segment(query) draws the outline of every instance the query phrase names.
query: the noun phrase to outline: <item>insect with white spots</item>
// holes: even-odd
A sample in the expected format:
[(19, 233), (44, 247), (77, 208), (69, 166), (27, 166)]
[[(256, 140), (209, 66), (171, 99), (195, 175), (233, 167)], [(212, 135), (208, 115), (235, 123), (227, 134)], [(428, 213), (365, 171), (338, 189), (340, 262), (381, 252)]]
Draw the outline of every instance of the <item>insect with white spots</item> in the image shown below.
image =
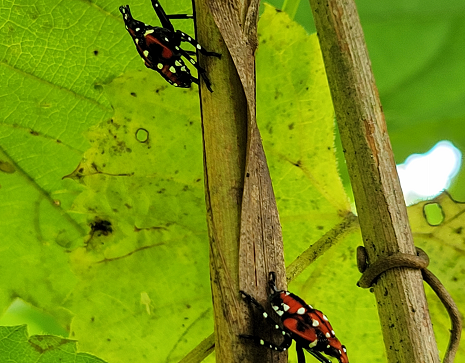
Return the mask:
[(184, 50), (181, 47), (181, 42), (187, 42), (191, 44), (203, 55), (221, 58), (220, 54), (207, 51), (190, 36), (178, 30), (175, 31), (170, 19), (190, 19), (193, 17), (185, 14), (171, 15), (167, 15), (161, 6), (158, 0), (152, 0), (152, 5), (157, 15), (161, 22), (162, 27), (154, 27), (134, 19), (132, 16), (128, 5), (124, 6), (120, 6), (119, 11), (122, 13), (126, 28), (133, 39), (137, 49), (146, 66), (160, 73), (163, 78), (171, 84), (178, 87), (189, 88), (192, 82), (199, 85), (199, 80), (191, 75), (190, 71), (181, 57), (187, 59), (198, 71), (199, 75), (204, 81), (208, 90), (212, 93), (211, 84), (204, 70), (191, 56), (197, 52)]
[(326, 316), (320, 311), (307, 304), (299, 297), (287, 291), (277, 289), (276, 284), (276, 274), (270, 271), (269, 278), (269, 285), (271, 292), (269, 296), (269, 301), (272, 308), (280, 318), (283, 327), (268, 315), (263, 306), (259, 303), (251, 296), (243, 291), (240, 291), (247, 303), (254, 305), (266, 320), (272, 324), (277, 331), (281, 333), (284, 338), (283, 342), (279, 345), (266, 341), (259, 337), (248, 335), (240, 335), (241, 338), (253, 340), (257, 345), (261, 345), (279, 351), (286, 351), (295, 339), (296, 345), (298, 363), (305, 363), (304, 348), (322, 363), (330, 363), (332, 362), (321, 353), (337, 358), (340, 363), (349, 363), (346, 349), (337, 338), (333, 329)]

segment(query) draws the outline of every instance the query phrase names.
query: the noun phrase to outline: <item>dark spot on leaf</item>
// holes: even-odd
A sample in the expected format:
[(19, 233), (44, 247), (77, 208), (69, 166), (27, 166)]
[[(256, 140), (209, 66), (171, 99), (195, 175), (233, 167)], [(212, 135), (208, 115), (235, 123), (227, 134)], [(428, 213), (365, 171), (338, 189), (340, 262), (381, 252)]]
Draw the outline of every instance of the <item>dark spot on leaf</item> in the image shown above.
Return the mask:
[(0, 159), (0, 171), (5, 173), (10, 174), (14, 173), (16, 170), (15, 166), (12, 164), (6, 161), (1, 161)]
[(289, 130), (293, 130), (294, 128), (294, 123), (292, 123), (288, 125)]
[(319, 230), (323, 230), (325, 228), (322, 226), (317, 226), (316, 228)]
[(30, 134), (34, 136), (38, 136), (40, 134), (36, 131), (32, 130), (31, 129)]
[(107, 236), (113, 232), (112, 226), (111, 222), (107, 220), (103, 220), (98, 217), (96, 217), (94, 221), (90, 223), (91, 231), (91, 235), (101, 236), (102, 235)]
[(98, 50), (94, 50), (93, 52), (96, 57), (99, 53), (99, 51)]
[(463, 229), (463, 227), (459, 227), (453, 231), (457, 234), (461, 234)]
[(248, 173), (246, 173), (246, 177), (249, 177), (251, 175)]
[(137, 94), (134, 92), (129, 93), (132, 95), (130, 96), (137, 97)]

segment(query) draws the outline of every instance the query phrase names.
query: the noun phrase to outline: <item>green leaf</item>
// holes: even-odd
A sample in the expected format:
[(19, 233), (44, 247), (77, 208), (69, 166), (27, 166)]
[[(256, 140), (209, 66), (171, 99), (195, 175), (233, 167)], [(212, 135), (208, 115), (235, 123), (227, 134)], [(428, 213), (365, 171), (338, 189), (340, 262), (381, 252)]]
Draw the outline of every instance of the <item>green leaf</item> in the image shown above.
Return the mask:
[(76, 345), (76, 341), (48, 335), (34, 335), (28, 338), (27, 329), (25, 325), (20, 326), (8, 327), (0, 327), (0, 361), (4, 362), (19, 363), (41, 362), (46, 363), (54, 363), (59, 362), (68, 363), (96, 363), (100, 362), (104, 363), (104, 361), (87, 353), (77, 353)]
[(351, 209), (339, 177), (334, 148), (334, 113), (318, 42), (316, 34), (309, 36), (302, 27), (291, 21), (286, 13), (278, 12), (267, 4), (259, 24), (259, 37), (260, 45), (257, 55), (257, 104), (257, 117), (268, 161), (283, 229), (286, 260), (289, 264), (305, 248), (342, 220), (345, 213)]
[[(465, 269), (465, 262), (463, 258), (463, 238), (465, 222), (465, 203), (456, 201), (446, 192), (433, 199), (434, 200), (418, 203), (408, 208), (409, 215), (416, 245), (424, 250), (430, 257), (429, 270), (436, 275), (454, 300), (460, 311), (464, 312), (465, 293), (463, 286), (463, 277)], [(437, 341), (441, 352), (445, 352), (448, 343), (450, 326), (449, 318), (442, 304), (433, 291), (429, 287), (425, 289)], [(428, 218), (426, 212), (431, 205), (441, 211), (443, 217), (439, 222), (437, 218), (433, 218), (434, 226)], [(465, 360), (465, 352), (462, 346), (458, 352), (455, 361), (459, 362)]]
[[(0, 14), (1, 95), (3, 112), (0, 118), (0, 229), (2, 237), (0, 260), (0, 306), (4, 310), (18, 297), (51, 315), (79, 342), (79, 349), (95, 354), (112, 363), (132, 361), (177, 361), (213, 332), (208, 260), (208, 243), (203, 190), (202, 147), (197, 88), (182, 90), (170, 86), (155, 72), (146, 69), (124, 27), (116, 1), (49, 4), (43, 0), (33, 4), (6, 2)], [(350, 208), (339, 178), (334, 153), (334, 126), (332, 106), (316, 37), (307, 35), (304, 30), (270, 7), (266, 7), (259, 26), (261, 44), (257, 54), (258, 119), (271, 172), (282, 223), (287, 264), (293, 261), (302, 251), (341, 221)], [(355, 286), (358, 276), (353, 255), (361, 236), (355, 233), (311, 265), (290, 287), (327, 314), (353, 360), (381, 362), (384, 350), (373, 297)], [(157, 25), (149, 2), (140, 0), (130, 4), (135, 17)], [(166, 4), (167, 13), (188, 12), (190, 2)], [(192, 32), (192, 23), (179, 20), (179, 28)]]

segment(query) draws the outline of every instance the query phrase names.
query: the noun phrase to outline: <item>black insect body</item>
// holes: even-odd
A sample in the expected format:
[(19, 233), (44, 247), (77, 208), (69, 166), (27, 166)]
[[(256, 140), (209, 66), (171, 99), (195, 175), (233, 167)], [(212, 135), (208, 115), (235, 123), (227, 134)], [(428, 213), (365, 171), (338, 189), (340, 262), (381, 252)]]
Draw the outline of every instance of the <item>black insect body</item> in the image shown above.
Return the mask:
[(248, 335), (239, 335), (243, 338), (253, 340), (257, 345), (261, 345), (279, 351), (286, 351), (295, 339), (298, 359), (298, 363), (305, 363), (304, 348), (322, 363), (332, 363), (322, 353), (336, 358), (341, 363), (349, 363), (346, 349), (337, 338), (327, 318), (321, 311), (314, 309), (297, 296), (287, 291), (277, 289), (276, 284), (276, 276), (274, 272), (270, 273), (269, 285), (271, 292), (269, 296), (269, 301), (273, 309), (281, 320), (281, 324), (274, 321), (266, 312), (262, 305), (247, 293), (240, 291), (244, 298), (247, 302), (254, 305), (266, 320), (272, 324), (276, 330), (280, 332), (285, 339), (279, 346), (269, 342), (265, 341), (260, 337)]
[(171, 84), (178, 87), (189, 88), (192, 82), (199, 84), (199, 80), (191, 75), (190, 71), (181, 57), (186, 59), (198, 70), (199, 76), (203, 78), (208, 90), (212, 93), (211, 84), (208, 78), (205, 70), (189, 55), (194, 55), (195, 51), (186, 51), (181, 48), (181, 42), (187, 42), (191, 44), (201, 53), (206, 56), (212, 56), (221, 58), (220, 54), (207, 51), (190, 36), (178, 30), (175, 30), (169, 19), (188, 19), (193, 17), (188, 15), (167, 15), (157, 0), (152, 0), (152, 5), (163, 27), (154, 27), (134, 19), (132, 16), (128, 5), (119, 7), (119, 9), (123, 16), (126, 28), (132, 37), (138, 51), (145, 63), (146, 67), (150, 68), (158, 72)]

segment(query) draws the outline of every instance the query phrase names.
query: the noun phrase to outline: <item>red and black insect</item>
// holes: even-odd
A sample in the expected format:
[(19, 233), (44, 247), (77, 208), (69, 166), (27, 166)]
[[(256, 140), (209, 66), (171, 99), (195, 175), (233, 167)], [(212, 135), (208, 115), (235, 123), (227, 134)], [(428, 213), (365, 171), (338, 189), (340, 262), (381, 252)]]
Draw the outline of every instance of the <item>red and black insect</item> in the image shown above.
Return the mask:
[(124, 6), (120, 6), (119, 11), (122, 13), (126, 28), (132, 37), (138, 51), (145, 63), (146, 67), (150, 68), (158, 72), (171, 84), (178, 87), (189, 88), (192, 82), (199, 84), (199, 80), (191, 75), (190, 71), (181, 57), (185, 58), (197, 69), (199, 74), (203, 79), (209, 91), (212, 93), (211, 84), (206, 75), (206, 71), (190, 56), (197, 53), (193, 51), (188, 51), (181, 49), (181, 42), (187, 42), (193, 45), (201, 54), (208, 56), (221, 57), (218, 53), (207, 51), (190, 36), (178, 30), (175, 31), (170, 19), (191, 19), (192, 16), (183, 14), (173, 15), (167, 15), (157, 0), (152, 0), (152, 5), (163, 27), (154, 27), (134, 19), (132, 16), (128, 5)]
[(283, 327), (268, 315), (262, 305), (256, 301), (253, 297), (243, 291), (240, 291), (246, 301), (256, 307), (265, 319), (273, 325), (275, 329), (283, 335), (284, 340), (280, 345), (276, 345), (261, 338), (256, 336), (246, 335), (240, 335), (241, 338), (253, 340), (257, 345), (261, 345), (279, 351), (286, 351), (295, 339), (296, 345), (298, 363), (305, 363), (304, 348), (322, 363), (332, 363), (329, 359), (322, 355), (322, 353), (335, 358), (341, 363), (348, 363), (347, 351), (335, 335), (334, 331), (326, 316), (320, 311), (307, 304), (299, 297), (287, 291), (277, 289), (276, 284), (276, 274), (270, 271), (269, 278), (269, 285), (271, 292), (269, 296), (269, 301), (272, 308), (280, 318)]

